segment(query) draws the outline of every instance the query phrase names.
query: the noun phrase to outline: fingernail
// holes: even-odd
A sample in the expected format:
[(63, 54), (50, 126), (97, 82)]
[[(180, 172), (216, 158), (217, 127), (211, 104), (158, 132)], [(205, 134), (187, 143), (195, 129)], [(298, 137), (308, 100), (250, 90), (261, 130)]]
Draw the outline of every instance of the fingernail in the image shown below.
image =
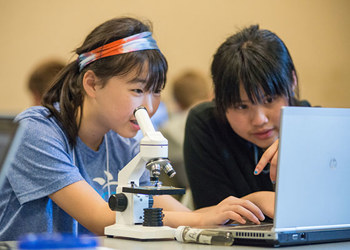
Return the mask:
[(276, 184), (276, 181), (272, 181), (272, 184)]
[(259, 172), (256, 170), (255, 169), (254, 174), (257, 174)]

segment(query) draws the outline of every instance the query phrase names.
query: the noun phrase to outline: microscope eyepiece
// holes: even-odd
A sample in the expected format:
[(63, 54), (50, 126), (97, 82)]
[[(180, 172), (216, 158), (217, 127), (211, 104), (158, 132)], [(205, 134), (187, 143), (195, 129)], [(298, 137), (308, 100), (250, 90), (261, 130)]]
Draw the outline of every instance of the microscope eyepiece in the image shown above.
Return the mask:
[(134, 116), (136, 112), (140, 109), (145, 109), (147, 112), (147, 110), (144, 106), (140, 106), (136, 108), (133, 113), (134, 113)]

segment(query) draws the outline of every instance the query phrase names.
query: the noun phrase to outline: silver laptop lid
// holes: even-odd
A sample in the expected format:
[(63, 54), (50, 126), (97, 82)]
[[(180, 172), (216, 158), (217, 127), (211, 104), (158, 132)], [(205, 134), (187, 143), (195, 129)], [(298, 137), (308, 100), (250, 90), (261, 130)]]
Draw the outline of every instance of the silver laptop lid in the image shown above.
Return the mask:
[(322, 228), (349, 227), (350, 223), (350, 137), (350, 109), (295, 107), (284, 107), (282, 111), (281, 121), (278, 166), (276, 189), (276, 199), (274, 225), (276, 231), (283, 231), (292, 228), (315, 229)]

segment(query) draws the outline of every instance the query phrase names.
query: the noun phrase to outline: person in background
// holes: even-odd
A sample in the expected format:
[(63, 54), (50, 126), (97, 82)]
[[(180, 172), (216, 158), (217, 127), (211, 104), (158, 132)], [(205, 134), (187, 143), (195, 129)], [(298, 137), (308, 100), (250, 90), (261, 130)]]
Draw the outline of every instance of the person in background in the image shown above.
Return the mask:
[[(169, 120), (160, 127), (160, 131), (168, 141), (169, 149), (169, 158), (177, 174), (172, 179), (166, 178), (162, 179), (163, 185), (171, 185), (177, 187), (189, 188), (188, 182), (184, 165), (183, 152), (183, 145), (185, 129), (185, 125), (189, 109), (200, 102), (209, 100), (212, 96), (212, 92), (208, 81), (204, 75), (194, 70), (187, 70), (178, 76), (173, 82), (171, 86), (171, 93), (177, 108), (175, 110), (170, 116)], [(190, 193), (190, 190), (186, 191)]]
[[(281, 39), (270, 30), (260, 29), (258, 25), (252, 25), (227, 38), (215, 53), (211, 67), (211, 72), (214, 86), (215, 100), (211, 102), (206, 102), (192, 108), (188, 116), (185, 133), (184, 150), (185, 164), (193, 196), (195, 207), (200, 208), (210, 206), (228, 197), (240, 198), (245, 197), (255, 197), (256, 205), (265, 212), (268, 217), (273, 218), (274, 210), (274, 187), (276, 156), (276, 143), (278, 145), (280, 113), (281, 107), (290, 105), (297, 106), (309, 106), (308, 102), (298, 100), (298, 82), (297, 73), (289, 51)], [(269, 154), (265, 155), (257, 170), (256, 167), (263, 152), (268, 149)], [(263, 163), (274, 162), (274, 167), (265, 166)]]
[[(105, 227), (115, 223), (116, 213), (110, 210), (107, 200), (116, 189), (118, 173), (138, 152), (139, 148), (138, 141), (133, 138), (140, 128), (134, 115), (134, 110), (143, 105), (151, 116), (155, 113), (160, 102), (161, 92), (166, 82), (167, 62), (152, 36), (150, 23), (142, 22), (133, 18), (124, 17), (109, 20), (96, 27), (86, 38), (82, 45), (75, 50), (78, 58), (65, 66), (44, 96), (42, 102), (43, 106), (34, 106), (19, 114), (15, 119), (23, 126), (24, 135), (8, 172), (0, 194), (0, 240), (17, 240), (20, 235), (27, 233), (37, 233), (50, 232), (78, 234), (91, 233), (103, 236)], [(163, 208), (164, 224), (171, 227), (176, 227), (180, 225), (197, 226), (225, 224), (228, 220), (236, 220), (243, 224), (248, 220), (258, 224), (264, 219), (263, 212), (252, 201), (230, 197), (213, 206), (194, 211), (187, 208), (169, 195), (154, 196), (154, 207)], [(146, 169), (139, 181), (140, 186), (150, 185), (150, 172)]]
[(30, 74), (28, 80), (27, 85), (32, 97), (32, 102), (34, 106), (41, 105), (41, 99), (45, 92), (50, 86), (56, 75), (64, 68), (65, 64), (61, 61), (57, 59), (50, 59), (42, 62), (36, 66)]

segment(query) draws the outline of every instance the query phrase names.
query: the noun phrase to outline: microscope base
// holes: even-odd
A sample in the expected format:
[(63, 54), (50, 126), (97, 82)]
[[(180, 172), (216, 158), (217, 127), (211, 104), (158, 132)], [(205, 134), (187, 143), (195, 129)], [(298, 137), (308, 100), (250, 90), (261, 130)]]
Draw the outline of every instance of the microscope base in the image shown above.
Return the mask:
[(104, 228), (106, 229), (105, 230), (105, 235), (107, 236), (120, 237), (125, 237), (127, 238), (143, 240), (152, 239), (156, 240), (157, 239), (174, 239), (175, 229), (167, 226), (160, 226), (152, 227), (140, 225), (125, 225), (115, 224)]

